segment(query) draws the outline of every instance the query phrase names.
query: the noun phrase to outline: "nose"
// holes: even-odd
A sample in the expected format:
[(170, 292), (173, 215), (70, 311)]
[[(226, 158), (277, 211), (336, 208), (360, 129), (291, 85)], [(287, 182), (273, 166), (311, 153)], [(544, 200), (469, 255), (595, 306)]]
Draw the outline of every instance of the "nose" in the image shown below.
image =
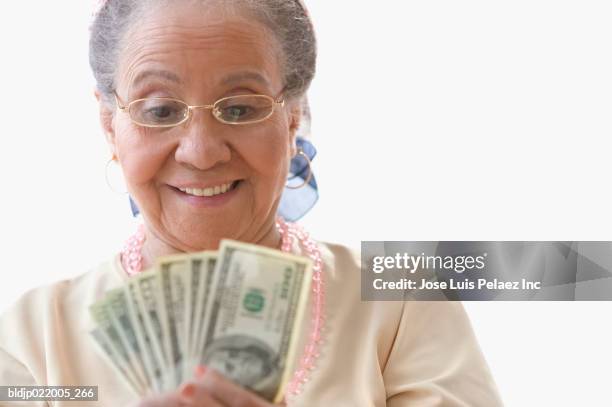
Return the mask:
[(206, 170), (214, 167), (219, 164), (227, 162), (231, 159), (231, 151), (226, 139), (225, 134), (226, 129), (213, 117), (209, 109), (194, 109), (189, 119), (177, 129), (181, 134), (178, 148), (176, 149), (175, 158), (177, 162), (193, 167), (200, 170)]

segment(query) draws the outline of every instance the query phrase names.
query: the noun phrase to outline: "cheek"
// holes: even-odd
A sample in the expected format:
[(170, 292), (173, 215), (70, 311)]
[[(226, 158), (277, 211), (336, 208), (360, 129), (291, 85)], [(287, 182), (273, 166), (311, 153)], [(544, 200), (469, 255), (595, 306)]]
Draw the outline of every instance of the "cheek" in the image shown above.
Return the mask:
[(289, 137), (279, 122), (276, 126), (271, 126), (266, 130), (264, 130), (255, 137), (250, 137), (248, 143), (244, 143), (242, 150), (240, 153), (252, 171), (255, 178), (254, 183), (276, 186), (280, 184), (284, 185), (288, 169), (288, 164), (290, 152)]
[(118, 153), (123, 169), (124, 175), (128, 184), (134, 187), (150, 182), (160, 170), (167, 158), (168, 152), (161, 143), (155, 142), (153, 135), (149, 134), (147, 129), (138, 129), (126, 128), (122, 132), (118, 132)]

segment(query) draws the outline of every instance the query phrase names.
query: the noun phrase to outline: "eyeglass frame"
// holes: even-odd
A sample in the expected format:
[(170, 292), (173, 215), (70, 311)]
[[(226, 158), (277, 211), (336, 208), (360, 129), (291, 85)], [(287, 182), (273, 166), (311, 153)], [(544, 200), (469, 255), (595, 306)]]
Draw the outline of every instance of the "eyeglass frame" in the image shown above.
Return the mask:
[[(282, 108), (285, 104), (285, 99), (281, 98), (277, 100), (270, 96), (262, 94), (244, 94), (228, 96), (217, 100), (211, 105), (190, 105), (184, 101), (176, 98), (166, 97), (153, 97), (136, 99), (124, 105), (121, 101), (116, 89), (113, 92), (119, 110), (128, 114), (132, 122), (140, 126), (150, 128), (170, 128), (182, 125), (191, 119), (193, 115), (193, 109), (199, 108), (210, 109), (213, 117), (221, 123), (231, 125), (246, 125), (259, 123), (269, 119), (274, 113), (278, 104)], [(130, 108), (134, 103), (146, 100), (168, 100), (181, 103), (187, 107), (187, 113), (184, 119), (175, 124), (150, 125), (141, 123), (135, 120), (130, 113)], [(272, 108), (270, 112), (266, 117), (252, 121), (239, 123), (225, 121), (214, 113), (218, 104), (229, 99), (245, 96), (250, 96), (263, 97), (269, 100), (272, 104)], [(284, 88), (281, 95), (284, 91)]]

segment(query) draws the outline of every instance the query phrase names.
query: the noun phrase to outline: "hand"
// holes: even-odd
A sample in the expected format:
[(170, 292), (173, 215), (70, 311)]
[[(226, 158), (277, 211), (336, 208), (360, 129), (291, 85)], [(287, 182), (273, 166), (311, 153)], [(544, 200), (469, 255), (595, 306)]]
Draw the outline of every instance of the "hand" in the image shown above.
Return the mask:
[(134, 407), (267, 407), (280, 406), (272, 404), (253, 393), (228, 380), (219, 373), (211, 369), (206, 369), (200, 366), (196, 369), (195, 378), (185, 383), (176, 391), (154, 396), (141, 401), (141, 402)]

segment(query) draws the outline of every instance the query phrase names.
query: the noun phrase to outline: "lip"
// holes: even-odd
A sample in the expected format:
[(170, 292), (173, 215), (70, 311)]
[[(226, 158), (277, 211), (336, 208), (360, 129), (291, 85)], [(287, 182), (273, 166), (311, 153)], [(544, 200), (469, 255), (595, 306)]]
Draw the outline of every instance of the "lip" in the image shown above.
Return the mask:
[[(201, 209), (204, 208), (216, 208), (224, 206), (233, 199), (242, 188), (243, 180), (239, 180), (237, 185), (235, 186), (228, 192), (210, 197), (190, 195), (181, 191), (178, 187), (168, 185), (170, 190), (186, 203), (195, 208)], [(222, 185), (223, 182), (206, 186), (200, 186), (204, 184), (181, 184), (181, 188), (201, 188), (199, 189), (208, 188), (215, 186)], [(190, 186), (192, 185), (201, 185), (199, 186)], [(230, 183), (229, 181), (224, 183)]]
[(186, 188), (195, 189), (203, 189), (210, 188), (227, 184), (232, 184), (237, 181), (241, 181), (243, 180), (234, 179), (230, 180), (226, 180), (202, 183), (191, 183), (189, 182), (179, 183), (175, 185), (168, 185), (177, 189), (188, 189)]

